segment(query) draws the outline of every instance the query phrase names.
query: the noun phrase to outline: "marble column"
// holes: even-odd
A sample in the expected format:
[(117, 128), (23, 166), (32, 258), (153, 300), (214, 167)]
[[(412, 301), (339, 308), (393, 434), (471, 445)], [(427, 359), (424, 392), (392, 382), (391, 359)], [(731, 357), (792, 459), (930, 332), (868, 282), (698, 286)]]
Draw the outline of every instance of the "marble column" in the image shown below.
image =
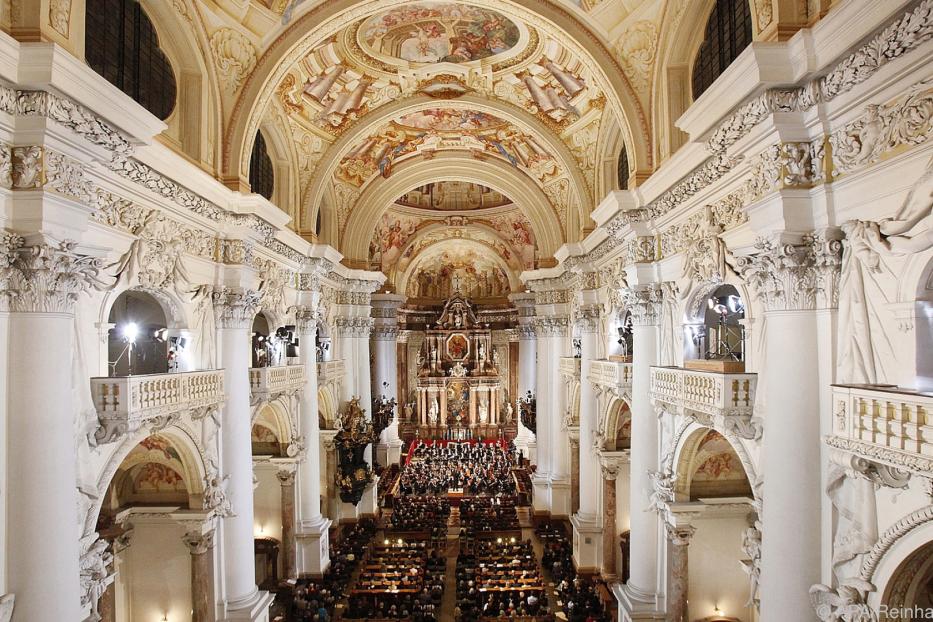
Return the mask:
[(616, 576), (616, 554), (618, 541), (616, 519), (616, 481), (620, 466), (619, 461), (607, 460), (601, 463), (601, 471), (603, 486), (603, 517), (601, 570), (602, 577), (607, 580)]
[[(780, 424), (765, 424), (761, 444), (761, 471), (767, 474), (763, 479), (762, 543), (760, 593), (761, 622), (814, 619), (807, 592), (810, 586), (821, 581), (821, 542), (819, 525), (821, 520), (821, 390), (832, 382), (834, 345), (831, 340), (842, 247), (836, 233), (824, 232), (812, 236), (784, 235), (761, 239), (756, 254), (738, 258), (737, 266), (746, 281), (769, 284), (760, 293), (765, 309), (765, 363), (760, 374), (769, 415), (780, 416)], [(793, 452), (793, 460), (787, 460), (789, 447)]]
[[(550, 324), (548, 330), (553, 363), (549, 370), (550, 374), (547, 380), (551, 388), (549, 399), (550, 404), (546, 404), (551, 438), (550, 446), (551, 456), (549, 487), (549, 510), (552, 517), (570, 518), (570, 447), (568, 438), (564, 431), (565, 414), (568, 408), (566, 392), (561, 390), (560, 365), (560, 358), (569, 354), (569, 325), (566, 317), (552, 317), (547, 319)], [(539, 410), (542, 402), (538, 400)]]
[(535, 393), (537, 402), (536, 427), (537, 465), (533, 480), (533, 506), (536, 514), (546, 514), (550, 509), (550, 495), (549, 491), (550, 469), (553, 458), (551, 442), (552, 438), (550, 421), (556, 400), (556, 388), (553, 383), (552, 379), (558, 363), (556, 349), (552, 347), (553, 340), (550, 336), (550, 325), (536, 320), (536, 380)]
[(658, 363), (660, 309), (663, 295), (661, 286), (647, 285), (629, 290), (626, 302), (633, 318), (632, 426), (630, 458), (631, 468), (630, 501), (631, 544), (630, 577), (625, 587), (620, 605), (631, 620), (654, 620), (663, 615), (658, 606), (659, 519), (651, 507), (650, 500), (654, 487), (649, 473), (658, 471), (659, 449), (659, 426), (656, 414), (649, 398), (651, 366)]
[(669, 592), (669, 614), (667, 618), (669, 622), (690, 622), (688, 610), (689, 580), (688, 548), (690, 540), (695, 532), (695, 528), (688, 525), (676, 526), (666, 523), (666, 530), (671, 549), (671, 570)]
[(513, 406), (518, 425), (518, 430), (515, 442), (516, 447), (532, 464), (536, 463), (537, 445), (535, 435), (521, 421), (518, 400), (527, 396), (530, 390), (534, 395), (537, 391), (536, 378), (537, 341), (533, 321), (534, 317), (534, 295), (526, 293), (511, 294), (509, 298), (518, 310), (519, 316), (517, 329), (519, 341), (518, 350), (518, 372), (517, 395), (512, 396)]
[[(371, 298), (374, 326), (371, 345), (373, 347), (374, 369), (372, 380), (372, 387), (375, 395), (384, 395), (386, 399), (397, 398), (399, 394), (398, 385), (398, 360), (397, 345), (399, 334), (397, 310), (405, 302), (405, 297), (393, 294), (374, 294)], [(403, 406), (400, 402), (396, 407), (391, 422), (381, 435), (378, 450), (383, 464), (387, 466), (399, 463), (403, 444), (399, 434), (399, 409)]]
[(317, 333), (317, 316), (315, 311), (320, 291), (311, 291), (311, 304), (295, 308), (296, 324), (299, 340), (299, 357), (305, 368), (305, 383), (301, 391), (299, 401), (299, 428), (305, 450), (298, 463), (297, 488), (298, 507), (295, 533), (297, 545), (296, 571), (302, 575), (321, 576), (329, 565), (329, 529), (332, 522), (321, 514), (321, 463), (318, 391), (318, 369), (315, 345)]
[(74, 517), (78, 506), (77, 491), (75, 416), (79, 412), (72, 393), (72, 353), (75, 301), (96, 276), (100, 261), (76, 253), (72, 245), (38, 235), (21, 238), (0, 230), (0, 261), (5, 267), (5, 278), (0, 281), (0, 312), (9, 312), (0, 331), (7, 340), (5, 351), (16, 354), (14, 359), (0, 365), (8, 373), (4, 383), (7, 418), (5, 456), (7, 474), (5, 491), (7, 591), (15, 594), (15, 620), (42, 622), (84, 619), (89, 603), (79, 584), (79, 529)]
[(580, 433), (578, 427), (570, 426), (567, 431), (570, 445), (571, 465), (571, 509), (573, 513), (578, 512), (580, 503), (580, 470), (579, 466), (580, 454)]
[(191, 558), (191, 587), (192, 609), (192, 622), (213, 622), (215, 618), (214, 614), (213, 591), (214, 578), (213, 573), (213, 554), (215, 530), (210, 528), (205, 531), (197, 530), (187, 532), (182, 538), (189, 551)]
[[(600, 566), (600, 550), (603, 529), (598, 512), (598, 500), (599, 464), (597, 452), (600, 448), (596, 444), (598, 431), (597, 395), (595, 387), (588, 379), (591, 362), (597, 358), (599, 314), (599, 306), (592, 304), (579, 307), (575, 323), (580, 341), (581, 366), (580, 383), (579, 437), (581, 441), (579, 451), (579, 464), (580, 480), (584, 483), (579, 492), (580, 503), (579, 510), (572, 518), (574, 533), (574, 560), (578, 568), (595, 572)], [(595, 298), (593, 290), (584, 290), (577, 295)]]
[(295, 487), (296, 471), (294, 464), (279, 465), (276, 475), (281, 485), (281, 509), (283, 566), (285, 579), (297, 578), (295, 521), (296, 507), (296, 491)]
[(215, 289), (212, 294), (214, 305), (219, 347), (218, 357), (225, 372), (224, 384), (227, 398), (222, 412), (221, 441), (221, 477), (227, 478), (225, 492), (230, 507), (206, 508), (223, 516), (222, 529), (222, 547), (227, 618), (234, 620), (266, 620), (272, 597), (266, 592), (260, 592), (256, 585), (253, 524), (254, 514), (249, 371), (250, 361), (250, 332), (253, 320), (260, 307), (260, 294), (254, 290), (224, 287)]

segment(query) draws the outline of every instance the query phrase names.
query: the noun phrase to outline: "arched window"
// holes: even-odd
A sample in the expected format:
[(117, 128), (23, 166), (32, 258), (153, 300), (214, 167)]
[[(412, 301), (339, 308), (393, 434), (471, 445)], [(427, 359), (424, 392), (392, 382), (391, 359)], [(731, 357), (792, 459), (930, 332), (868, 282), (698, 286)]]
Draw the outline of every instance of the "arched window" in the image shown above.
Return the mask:
[(692, 90), (695, 101), (752, 41), (752, 21), (748, 0), (717, 0), (706, 26), (704, 40), (700, 47), (694, 63), (692, 78)]
[(628, 189), (629, 177), (629, 167), (626, 149), (625, 149), (624, 145), (619, 153), (617, 175), (619, 189), (624, 190)]
[(85, 45), (87, 62), (92, 69), (120, 89), (153, 114), (163, 120), (168, 118), (175, 106), (176, 94), (176, 80), (168, 59), (159, 47), (157, 34), (149, 18), (137, 0), (87, 0)]
[(249, 178), (249, 182), (252, 192), (259, 194), (269, 200), (272, 198), (274, 182), (274, 174), (272, 161), (268, 154), (265, 141), (260, 131), (257, 132), (253, 145), (250, 159)]

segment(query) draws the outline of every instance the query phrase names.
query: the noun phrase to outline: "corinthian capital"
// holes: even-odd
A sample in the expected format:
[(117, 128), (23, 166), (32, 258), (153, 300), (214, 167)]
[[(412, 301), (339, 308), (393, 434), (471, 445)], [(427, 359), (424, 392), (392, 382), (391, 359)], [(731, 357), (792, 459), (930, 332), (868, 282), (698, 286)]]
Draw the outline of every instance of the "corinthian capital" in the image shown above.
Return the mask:
[(320, 319), (319, 314), (316, 309), (310, 306), (302, 305), (293, 307), (298, 334), (302, 334), (306, 335), (316, 333)]
[(597, 333), (600, 316), (600, 309), (598, 305), (588, 305), (579, 307), (575, 310), (573, 319), (575, 326), (579, 328), (580, 332), (587, 334)]
[(566, 337), (568, 334), (568, 318), (564, 317), (537, 317), (534, 319), (536, 335), (546, 337)]
[(222, 328), (250, 328), (255, 317), (261, 307), (261, 295), (259, 291), (242, 288), (223, 287), (212, 289), (211, 294), (211, 299), (213, 303), (217, 325)]
[(190, 554), (195, 555), (204, 554), (214, 546), (215, 529), (211, 529), (205, 533), (197, 532), (188, 532), (182, 538), (183, 542), (189, 550)]
[(825, 308), (835, 308), (838, 303), (838, 283), (842, 251), (841, 236), (836, 231), (823, 231), (801, 236), (798, 242), (789, 242), (776, 237), (758, 239), (753, 253), (736, 258), (736, 268), (746, 282), (757, 291), (762, 298), (768, 310), (801, 310)]
[(28, 244), (23, 237), (7, 232), (0, 232), (0, 309), (15, 312), (42, 312), (71, 313), (79, 294), (90, 288), (103, 289), (108, 286), (97, 278), (102, 265), (102, 259), (75, 253), (76, 241), (51, 242), (43, 239), (34, 244)]
[(633, 325), (647, 326), (658, 325), (660, 321), (665, 288), (660, 284), (650, 284), (646, 285), (631, 287), (623, 291), (623, 302), (631, 314)]

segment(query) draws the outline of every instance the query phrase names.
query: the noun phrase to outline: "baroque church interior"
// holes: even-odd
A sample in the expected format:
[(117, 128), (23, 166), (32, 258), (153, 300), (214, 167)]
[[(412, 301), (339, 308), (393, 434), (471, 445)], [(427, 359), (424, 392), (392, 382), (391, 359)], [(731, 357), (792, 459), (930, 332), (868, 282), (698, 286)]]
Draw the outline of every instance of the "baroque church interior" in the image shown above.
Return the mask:
[(872, 622), (933, 619), (933, 148), (933, 0), (0, 0), (0, 622), (331, 622), (341, 620), (584, 622)]

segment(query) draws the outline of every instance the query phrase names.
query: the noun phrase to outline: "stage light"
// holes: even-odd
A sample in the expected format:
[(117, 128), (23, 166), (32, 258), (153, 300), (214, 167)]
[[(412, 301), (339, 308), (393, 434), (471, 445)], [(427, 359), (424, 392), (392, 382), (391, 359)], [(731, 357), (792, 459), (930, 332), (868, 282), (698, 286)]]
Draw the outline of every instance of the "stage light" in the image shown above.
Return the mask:
[(516, 543), (516, 538), (514, 537), (512, 537), (510, 541), (512, 544)]
[(387, 539), (384, 540), (384, 545), (389, 545), (390, 543), (391, 542)]
[(135, 343), (139, 330), (137, 324), (133, 322), (129, 322), (123, 326), (121, 332), (124, 340), (130, 343)]
[(720, 616), (724, 616), (724, 613), (717, 605), (714, 606), (714, 611), (715, 615)]
[(397, 543), (399, 546), (403, 545), (403, 541), (400, 537), (397, 541)]
[(502, 544), (503, 541), (501, 537), (497, 539), (497, 543), (499, 544)]
[(166, 337), (167, 329), (165, 328), (161, 328), (153, 332), (153, 336), (154, 340), (160, 343), (164, 343), (166, 341)]

